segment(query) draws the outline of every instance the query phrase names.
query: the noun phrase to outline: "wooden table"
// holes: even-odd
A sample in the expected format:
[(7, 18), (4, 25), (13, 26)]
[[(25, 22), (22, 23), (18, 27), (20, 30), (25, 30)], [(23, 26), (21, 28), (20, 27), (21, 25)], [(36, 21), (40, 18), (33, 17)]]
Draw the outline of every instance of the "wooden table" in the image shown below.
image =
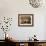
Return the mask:
[[(16, 46), (20, 46), (20, 44), (25, 44), (22, 46), (42, 46), (44, 45), (42, 44), (46, 44), (46, 40), (43, 40), (35, 41), (23, 40), (22, 40), (13, 41), (16, 43)], [(46, 46), (46, 45), (45, 45), (45, 46)]]
[(23, 40), (11, 40), (10, 42), (10, 39), (7, 43), (16, 45), (17, 46), (41, 46), (39, 45), (44, 46), (46, 46), (46, 40), (43, 40), (35, 41)]

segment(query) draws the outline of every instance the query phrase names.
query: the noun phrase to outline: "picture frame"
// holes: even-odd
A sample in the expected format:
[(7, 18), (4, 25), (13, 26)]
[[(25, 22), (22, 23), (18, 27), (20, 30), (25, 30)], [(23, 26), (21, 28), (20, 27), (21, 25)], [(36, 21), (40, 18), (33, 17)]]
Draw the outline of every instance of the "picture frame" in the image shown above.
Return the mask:
[(34, 25), (34, 15), (32, 14), (18, 14), (18, 26), (23, 26), (27, 27), (30, 26), (30, 27)]

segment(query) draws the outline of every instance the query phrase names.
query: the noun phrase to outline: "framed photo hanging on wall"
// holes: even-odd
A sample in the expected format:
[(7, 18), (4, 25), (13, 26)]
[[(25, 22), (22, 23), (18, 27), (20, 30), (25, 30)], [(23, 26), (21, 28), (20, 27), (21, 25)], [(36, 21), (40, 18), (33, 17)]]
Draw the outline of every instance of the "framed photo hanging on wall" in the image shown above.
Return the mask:
[(29, 26), (33, 26), (34, 24), (34, 15), (32, 14), (18, 14), (18, 26), (24, 26), (28, 27)]

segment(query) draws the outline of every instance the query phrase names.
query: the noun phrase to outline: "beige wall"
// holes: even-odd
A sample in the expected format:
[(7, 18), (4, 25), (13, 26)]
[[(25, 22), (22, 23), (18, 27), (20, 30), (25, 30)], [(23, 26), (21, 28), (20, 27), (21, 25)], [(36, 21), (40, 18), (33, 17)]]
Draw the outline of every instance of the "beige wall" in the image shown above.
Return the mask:
[[(6, 16), (7, 17), (12, 17), (13, 19), (12, 26), (10, 30), (11, 31), (7, 31), (14, 36), (12, 37), (16, 37), (17, 40), (26, 40), (30, 38), (28, 37), (32, 37), (35, 33), (36, 34), (38, 39), (40, 40), (44, 40), (45, 38), (44, 34), (45, 36), (44, 31), (45, 33), (45, 19), (46, 11), (46, 7), (45, 9), (46, 6), (42, 7), (38, 8), (34, 8), (29, 4), (29, 0), (0, 0), (0, 17)], [(34, 14), (34, 26), (32, 27), (18, 27), (18, 14)], [(0, 39), (4, 38), (2, 37), (2, 33), (0, 33), (1, 34)], [(2, 32), (1, 30), (0, 32)], [(4, 34), (4, 33), (3, 32), (3, 34)]]

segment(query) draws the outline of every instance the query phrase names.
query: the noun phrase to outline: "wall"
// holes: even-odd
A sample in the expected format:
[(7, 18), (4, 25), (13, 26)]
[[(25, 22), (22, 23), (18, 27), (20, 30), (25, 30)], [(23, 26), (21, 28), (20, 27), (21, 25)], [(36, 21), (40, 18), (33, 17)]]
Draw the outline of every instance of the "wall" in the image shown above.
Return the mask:
[[(30, 5), (28, 0), (0, 0), (0, 18), (5, 16), (8, 17), (12, 17), (13, 19), (12, 25), (10, 31), (7, 32), (11, 35), (13, 36), (10, 36), (15, 38), (13, 39), (20, 40), (26, 40), (30, 38), (28, 37), (32, 37), (35, 33), (37, 35), (37, 39), (41, 40), (45, 40), (46, 39), (45, 36), (46, 32), (45, 34), (45, 20), (44, 22), (45, 18), (46, 12), (45, 14), (46, 10), (46, 6), (45, 5), (42, 7), (38, 8), (34, 8)], [(18, 14), (34, 14), (34, 26), (32, 27), (18, 27)], [(1, 34), (0, 39), (4, 39), (5, 38), (1, 36), (4, 34), (3, 31), (0, 31), (0, 36)]]

